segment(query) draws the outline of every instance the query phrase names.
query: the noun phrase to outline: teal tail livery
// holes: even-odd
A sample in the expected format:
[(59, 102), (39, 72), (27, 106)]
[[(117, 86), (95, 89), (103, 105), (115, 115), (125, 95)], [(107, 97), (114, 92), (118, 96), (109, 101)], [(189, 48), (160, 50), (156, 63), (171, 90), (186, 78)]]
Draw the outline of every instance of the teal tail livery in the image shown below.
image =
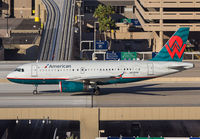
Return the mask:
[(150, 60), (153, 61), (182, 61), (184, 53), (184, 51), (186, 47), (186, 43), (188, 38), (189, 32), (189, 28), (187, 27), (181, 27), (183, 28), (179, 28), (172, 36), (168, 41), (163, 47), (159, 53), (152, 59)]

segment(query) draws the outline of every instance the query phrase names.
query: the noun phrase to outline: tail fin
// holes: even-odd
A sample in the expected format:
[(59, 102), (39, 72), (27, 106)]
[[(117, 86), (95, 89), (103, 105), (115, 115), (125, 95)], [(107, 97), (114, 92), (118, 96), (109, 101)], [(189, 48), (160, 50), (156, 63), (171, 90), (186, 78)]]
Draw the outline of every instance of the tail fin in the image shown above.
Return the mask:
[(153, 61), (182, 61), (184, 53), (184, 51), (186, 47), (186, 42), (188, 38), (189, 32), (189, 27), (181, 27), (183, 28), (179, 28), (172, 36), (168, 41), (163, 47), (159, 53), (152, 59), (150, 60)]

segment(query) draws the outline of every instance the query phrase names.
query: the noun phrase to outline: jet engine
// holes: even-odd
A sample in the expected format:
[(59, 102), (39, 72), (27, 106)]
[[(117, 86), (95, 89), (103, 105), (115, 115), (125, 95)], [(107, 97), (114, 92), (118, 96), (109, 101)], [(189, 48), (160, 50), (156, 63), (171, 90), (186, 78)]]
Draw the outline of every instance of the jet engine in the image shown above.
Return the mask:
[(61, 81), (59, 84), (60, 92), (75, 92), (84, 91), (88, 91), (89, 89), (89, 85), (87, 85), (81, 82), (66, 81)]

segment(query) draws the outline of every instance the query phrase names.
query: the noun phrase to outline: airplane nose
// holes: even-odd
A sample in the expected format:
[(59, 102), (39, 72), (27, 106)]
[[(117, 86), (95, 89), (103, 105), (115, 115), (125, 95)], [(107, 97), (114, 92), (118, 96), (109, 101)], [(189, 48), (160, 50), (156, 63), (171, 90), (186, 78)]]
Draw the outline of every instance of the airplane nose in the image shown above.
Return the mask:
[(9, 79), (13, 78), (13, 73), (9, 73), (6, 78), (9, 80)]

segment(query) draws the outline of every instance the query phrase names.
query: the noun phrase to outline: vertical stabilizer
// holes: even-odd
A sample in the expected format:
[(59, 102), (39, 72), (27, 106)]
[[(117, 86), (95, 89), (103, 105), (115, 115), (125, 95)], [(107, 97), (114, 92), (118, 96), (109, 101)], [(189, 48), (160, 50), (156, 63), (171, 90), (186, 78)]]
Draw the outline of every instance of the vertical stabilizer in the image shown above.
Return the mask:
[(183, 28), (179, 28), (172, 36), (168, 41), (163, 47), (159, 53), (152, 59), (150, 60), (153, 61), (182, 61), (184, 53), (184, 51), (186, 47), (186, 43), (188, 38), (189, 32), (189, 27), (181, 27)]

